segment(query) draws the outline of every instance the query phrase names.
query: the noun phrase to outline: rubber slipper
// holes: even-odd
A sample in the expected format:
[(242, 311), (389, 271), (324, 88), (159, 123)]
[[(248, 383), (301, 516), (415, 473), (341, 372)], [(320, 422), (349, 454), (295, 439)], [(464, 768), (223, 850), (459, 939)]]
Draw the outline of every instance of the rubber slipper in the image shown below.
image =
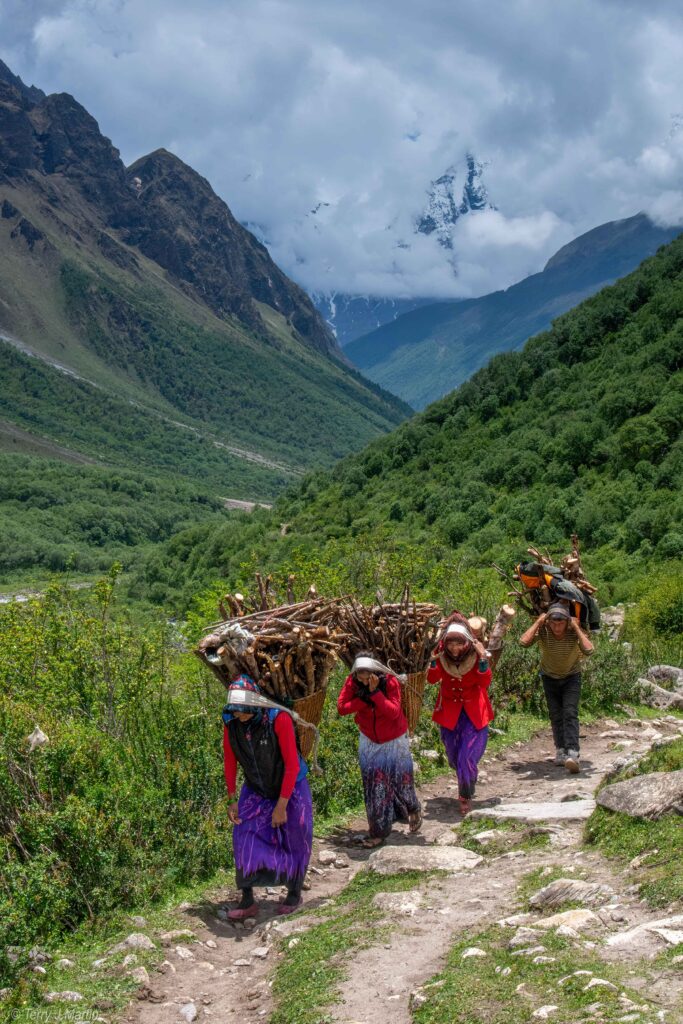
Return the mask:
[(378, 848), (384, 844), (386, 838), (380, 837), (373, 837), (369, 836), (362, 840), (360, 844), (363, 848), (368, 849), (374, 849)]
[(246, 908), (235, 908), (229, 911), (227, 916), (229, 920), (238, 921), (257, 916), (259, 912), (259, 905), (255, 903)]
[(471, 812), (472, 808), (472, 803), (471, 799), (459, 797), (460, 814), (464, 817)]
[(297, 911), (302, 905), (304, 899), (300, 898), (296, 904), (288, 904), (284, 902), (280, 903), (276, 909), (277, 915), (288, 915)]

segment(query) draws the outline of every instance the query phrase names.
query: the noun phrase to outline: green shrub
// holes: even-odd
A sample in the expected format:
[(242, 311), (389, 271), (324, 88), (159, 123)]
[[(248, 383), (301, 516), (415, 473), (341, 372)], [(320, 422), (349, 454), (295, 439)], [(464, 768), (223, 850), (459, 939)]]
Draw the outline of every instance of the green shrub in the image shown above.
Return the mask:
[(629, 617), (629, 634), (640, 635), (651, 638), (664, 637), (674, 637), (683, 635), (683, 562), (678, 562), (664, 568), (650, 576), (646, 584), (642, 587), (639, 600), (636, 608)]
[[(97, 920), (116, 909), (127, 909), (169, 892), (182, 883), (207, 876), (229, 863), (229, 833), (226, 825), (220, 739), (221, 694), (190, 656), (174, 654), (175, 638), (164, 623), (134, 629), (122, 613), (111, 614), (115, 572), (86, 597), (54, 585), (43, 598), (4, 609), (0, 615), (0, 944), (24, 946), (56, 937), (86, 920)], [(26, 738), (38, 724), (50, 740), (30, 753)]]

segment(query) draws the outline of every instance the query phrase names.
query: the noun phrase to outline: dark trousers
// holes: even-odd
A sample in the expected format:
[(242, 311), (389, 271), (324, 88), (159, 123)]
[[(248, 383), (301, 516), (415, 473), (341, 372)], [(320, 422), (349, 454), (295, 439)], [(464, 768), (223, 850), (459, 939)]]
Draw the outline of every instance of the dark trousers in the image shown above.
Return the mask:
[(561, 749), (579, 752), (579, 720), (578, 715), (581, 687), (581, 674), (577, 673), (557, 679), (541, 673), (542, 680), (551, 723), (555, 746)]

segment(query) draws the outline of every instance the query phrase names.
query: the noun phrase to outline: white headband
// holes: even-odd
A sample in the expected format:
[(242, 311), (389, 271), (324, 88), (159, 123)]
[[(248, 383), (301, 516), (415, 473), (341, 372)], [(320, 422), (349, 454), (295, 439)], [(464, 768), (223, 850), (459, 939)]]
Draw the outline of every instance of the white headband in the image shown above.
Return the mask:
[(391, 670), (385, 665), (379, 661), (371, 657), (365, 656), (358, 656), (355, 659), (350, 672), (355, 675), (359, 670), (365, 670), (382, 674), (391, 674)]
[(472, 634), (466, 626), (457, 623), (453, 623), (448, 626), (444, 635), (444, 640), (450, 635), (458, 635), (466, 638), (469, 642), (473, 642), (474, 639)]

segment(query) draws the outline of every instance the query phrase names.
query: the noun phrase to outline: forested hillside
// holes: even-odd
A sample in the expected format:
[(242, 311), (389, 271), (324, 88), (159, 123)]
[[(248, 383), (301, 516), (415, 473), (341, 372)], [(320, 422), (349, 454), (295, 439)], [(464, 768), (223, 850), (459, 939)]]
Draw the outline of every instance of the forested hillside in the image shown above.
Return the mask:
[[(205, 179), (169, 152), (158, 150), (127, 168), (92, 116), (72, 96), (29, 89), (0, 62), (0, 444), (8, 474), (23, 483), (0, 496), (0, 517), (6, 542), (0, 555), (0, 584), (13, 575), (72, 565), (77, 571), (103, 567), (122, 556), (128, 569), (138, 548), (165, 538), (183, 525), (217, 517), (221, 497), (266, 501), (310, 466), (328, 465), (403, 421), (412, 410), (348, 366), (331, 333), (303, 291), (282, 273), (259, 242), (239, 224)], [(122, 473), (131, 483), (123, 506), (113, 515), (108, 501)], [(150, 524), (149, 496), (156, 494), (163, 509), (157, 529)], [(46, 458), (72, 466), (61, 475)], [(51, 510), (42, 529), (35, 508)]]
[(262, 512), (240, 529), (200, 527), (179, 536), (148, 561), (136, 584), (139, 591), (181, 604), (214, 578), (236, 577), (256, 563), (273, 567), (302, 563), (338, 567), (341, 581), (354, 571), (370, 579), (399, 552), (415, 580), (436, 570), (446, 560), (464, 565), (485, 565), (523, 552), (527, 541), (562, 549), (567, 534), (576, 529), (592, 556), (592, 568), (603, 586), (602, 599), (624, 593), (625, 583), (656, 564), (683, 557), (683, 321), (683, 240), (676, 240), (625, 278), (556, 320), (551, 330), (529, 341), (522, 352), (499, 355), (464, 385), (392, 433), (338, 464), (331, 472), (312, 473), (278, 502), (272, 514)]
[(548, 262), (545, 268), (504, 290), (458, 302), (438, 302), (415, 310), (350, 343), (344, 352), (364, 373), (420, 410), (469, 378), (495, 354), (519, 348), (529, 337), (549, 328), (553, 319), (629, 272), (679, 234), (680, 227), (665, 228), (654, 225), (645, 214), (600, 225), (563, 246)]

